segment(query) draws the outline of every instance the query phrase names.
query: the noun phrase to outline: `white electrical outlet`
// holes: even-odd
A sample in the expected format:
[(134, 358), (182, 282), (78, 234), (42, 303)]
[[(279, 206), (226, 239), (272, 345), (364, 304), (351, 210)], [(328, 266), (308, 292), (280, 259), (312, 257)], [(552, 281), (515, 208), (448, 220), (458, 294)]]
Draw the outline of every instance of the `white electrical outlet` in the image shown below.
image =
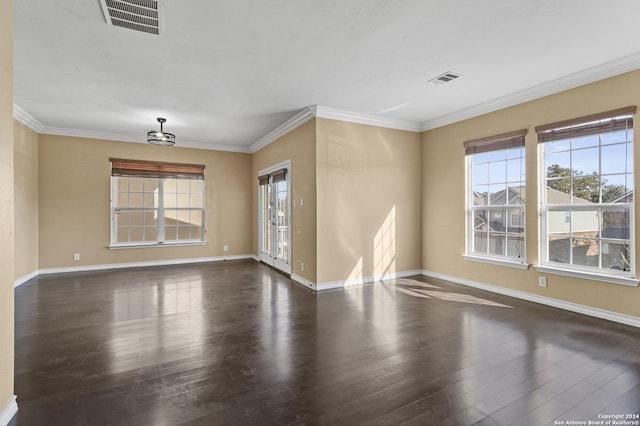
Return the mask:
[(300, 200), (300, 206), (303, 206), (304, 204), (304, 200), (302, 197)]
[(223, 251), (226, 252), (228, 251), (228, 246), (226, 245), (223, 246)]
[(539, 286), (542, 287), (547, 287), (547, 277), (545, 277), (541, 276), (540, 278), (539, 276)]
[(73, 256), (73, 260), (76, 261), (80, 260), (80, 254), (78, 253), (74, 253)]
[(301, 262), (301, 272), (304, 272), (304, 262)]

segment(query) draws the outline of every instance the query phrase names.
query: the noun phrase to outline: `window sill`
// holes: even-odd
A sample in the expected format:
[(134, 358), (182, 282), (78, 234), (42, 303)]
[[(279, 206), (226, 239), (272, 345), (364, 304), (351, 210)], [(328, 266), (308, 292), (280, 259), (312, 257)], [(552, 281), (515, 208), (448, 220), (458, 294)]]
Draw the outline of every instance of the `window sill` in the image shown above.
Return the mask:
[(167, 247), (195, 246), (206, 245), (206, 241), (191, 241), (187, 242), (183, 242), (173, 243), (175, 242), (167, 243), (152, 243), (132, 244), (110, 245), (108, 246), (109, 250), (132, 249), (146, 248)]
[(546, 265), (535, 265), (534, 268), (537, 272), (547, 273), (566, 276), (576, 278), (585, 279), (604, 282), (634, 287), (638, 287), (639, 280), (637, 278), (619, 275), (608, 275), (582, 271)]
[(519, 269), (528, 269), (530, 265), (524, 262), (525, 261), (519, 262), (514, 260), (485, 257), (470, 255), (462, 255), (465, 260), (496, 265), (501, 266), (509, 267)]

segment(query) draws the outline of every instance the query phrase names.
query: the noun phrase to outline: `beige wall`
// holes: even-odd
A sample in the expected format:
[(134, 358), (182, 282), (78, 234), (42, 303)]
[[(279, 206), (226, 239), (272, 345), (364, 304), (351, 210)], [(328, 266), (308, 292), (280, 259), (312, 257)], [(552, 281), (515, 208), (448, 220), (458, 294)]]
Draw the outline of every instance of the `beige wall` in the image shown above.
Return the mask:
[(357, 280), (374, 276), (389, 275), (421, 268), (420, 213), (421, 209), (420, 158), (421, 147), (420, 135), (416, 133), (325, 119), (317, 119), (317, 212), (318, 284), (347, 280)]
[[(537, 139), (534, 126), (632, 105), (640, 105), (640, 71), (635, 71), (540, 99), (423, 133), (422, 138), (422, 181), (424, 197), (422, 208), (422, 267), (427, 270), (589, 306), (640, 317), (640, 289), (595, 281), (548, 275), (548, 288), (538, 288), (538, 274), (534, 269), (520, 270), (462, 260), (465, 244), (465, 165), (463, 141), (525, 128), (530, 129), (526, 139), (527, 169), (527, 261), (531, 264), (538, 264), (538, 190)], [(640, 149), (636, 149), (635, 170), (640, 171)], [(636, 241), (640, 241), (640, 233), (636, 222)], [(640, 178), (640, 173), (636, 173), (636, 188)], [(640, 250), (636, 250), (636, 266), (638, 262)], [(636, 213), (639, 202), (636, 196)], [(636, 128), (636, 139), (639, 132)]]
[[(257, 254), (257, 181), (258, 171), (288, 160), (292, 161), (292, 214), (293, 240), (292, 259), (293, 273), (321, 286), (336, 281), (354, 280), (412, 270), (420, 269), (420, 209), (420, 134), (319, 118), (310, 121), (254, 154), (253, 159), (254, 234), (253, 247)], [(305, 263), (305, 272), (301, 271), (301, 262)], [(304, 197), (304, 206), (299, 204)]]
[(0, 410), (2, 410), (11, 399), (14, 391), (13, 379), (14, 369), (14, 296), (13, 292), (14, 274), (14, 198), (13, 175), (13, 92), (13, 0), (0, 0), (0, 180), (2, 184), (0, 188), (0, 364)]
[[(247, 154), (180, 148), (171, 148), (141, 144), (47, 135), (40, 135), (38, 152), (39, 220), (39, 269), (94, 265), (251, 254), (251, 209), (252, 204), (250, 186), (251, 156)], [(138, 159), (201, 164), (205, 165), (207, 245), (109, 250), (110, 234), (110, 158)], [(80, 253), (80, 261), (73, 261), (73, 253)], [(229, 246), (229, 252), (223, 252), (223, 245)]]
[(17, 280), (37, 271), (39, 267), (38, 262), (38, 134), (21, 123), (14, 121), (14, 178), (15, 200), (15, 233), (17, 237), (15, 241), (15, 279)]
[[(253, 206), (252, 221), (252, 235), (253, 253), (258, 253), (258, 244), (257, 177), (259, 171), (291, 159), (292, 207), (292, 273), (314, 283), (316, 282), (316, 180), (315, 127), (316, 119), (306, 123), (262, 149), (253, 154), (253, 162), (251, 180)], [(305, 271), (301, 271), (301, 263), (305, 263)], [(299, 202), (304, 198), (304, 206)]]

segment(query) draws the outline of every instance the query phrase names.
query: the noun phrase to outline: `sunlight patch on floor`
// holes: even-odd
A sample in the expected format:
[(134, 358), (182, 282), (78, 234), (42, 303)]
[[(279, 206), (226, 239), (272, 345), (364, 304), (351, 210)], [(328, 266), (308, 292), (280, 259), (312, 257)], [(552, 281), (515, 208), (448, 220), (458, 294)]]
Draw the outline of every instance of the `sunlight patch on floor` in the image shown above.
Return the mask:
[(465, 303), (498, 307), (511, 308), (513, 307), (489, 300), (466, 294), (457, 293), (442, 291), (426, 290), (425, 288), (437, 289), (440, 290), (442, 287), (412, 279), (407, 279), (404, 278), (396, 280), (397, 291), (414, 297), (425, 298), (434, 298), (446, 301)]

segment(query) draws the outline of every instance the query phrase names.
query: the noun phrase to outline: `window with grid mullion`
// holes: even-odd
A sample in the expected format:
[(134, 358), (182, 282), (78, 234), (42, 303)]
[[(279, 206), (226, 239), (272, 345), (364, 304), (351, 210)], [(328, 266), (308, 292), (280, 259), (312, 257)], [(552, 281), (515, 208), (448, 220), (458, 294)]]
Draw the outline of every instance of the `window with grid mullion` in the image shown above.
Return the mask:
[(204, 241), (204, 181), (196, 179), (163, 178), (138, 176), (112, 176), (112, 245), (132, 245), (154, 243), (176, 243)]
[(467, 153), (468, 175), (468, 234), (467, 251), (468, 255), (521, 262), (525, 259), (525, 210), (526, 192), (525, 183), (524, 142), (524, 132), (522, 138), (515, 146), (504, 149), (491, 149), (485, 141), (479, 152)]
[(553, 140), (542, 140), (539, 133), (544, 187), (542, 200), (543, 264), (561, 268), (616, 275), (632, 276), (634, 272), (633, 231), (634, 208), (633, 143), (632, 120), (627, 118), (629, 127), (626, 129), (573, 138)]

